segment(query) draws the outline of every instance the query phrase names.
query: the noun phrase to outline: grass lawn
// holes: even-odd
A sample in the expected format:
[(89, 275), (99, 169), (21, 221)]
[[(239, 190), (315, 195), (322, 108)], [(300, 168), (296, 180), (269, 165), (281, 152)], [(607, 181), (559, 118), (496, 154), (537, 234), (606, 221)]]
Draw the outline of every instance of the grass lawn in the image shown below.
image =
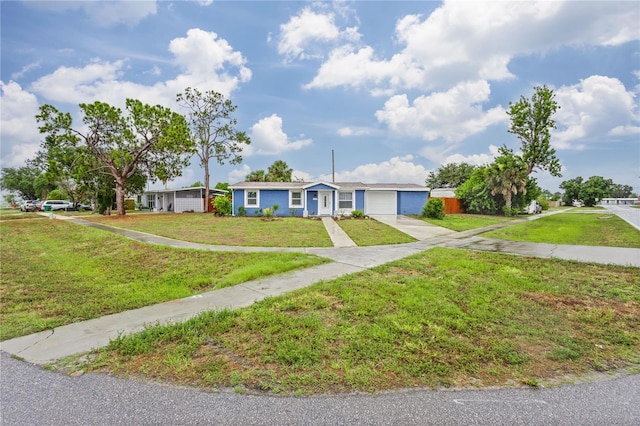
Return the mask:
[(535, 220), (517, 224), (482, 234), (482, 237), (521, 241), (558, 244), (621, 247), (640, 248), (640, 232), (615, 215), (604, 213), (577, 213), (575, 209), (569, 212), (556, 214)]
[(321, 221), (304, 218), (279, 217), (275, 220), (269, 220), (265, 218), (247, 217), (216, 217), (211, 214), (192, 213), (194, 214), (180, 213), (182, 214), (147, 214), (127, 215), (120, 217), (116, 215), (106, 216), (91, 216), (84, 219), (102, 223), (109, 225), (191, 242), (219, 245), (242, 246), (278, 247), (331, 247), (332, 243)]
[(415, 217), (432, 224), (456, 231), (460, 232), (484, 227), (500, 223), (511, 221), (519, 217), (510, 217), (489, 215), (467, 214), (447, 214), (443, 220)]
[(382, 245), (408, 243), (416, 241), (416, 239), (394, 228), (373, 219), (343, 219), (336, 222), (358, 246), (363, 246)]
[(640, 285), (640, 269), (541, 259), (453, 249), (438, 248), (370, 270), (262, 301), (245, 309), (205, 314), (179, 325), (151, 327), (137, 335), (121, 337), (97, 352), (94, 360), (80, 368), (204, 388), (235, 387), (237, 392), (256, 391), (299, 394), (380, 390), (419, 387), (518, 385), (538, 386), (556, 378), (596, 371), (606, 371), (640, 364)]
[(41, 216), (34, 212), (22, 212), (19, 210), (12, 209), (10, 210), (0, 210), (0, 221), (5, 221), (25, 219), (43, 219), (46, 217)]
[(192, 295), (291, 270), (324, 263), (325, 259), (300, 253), (252, 253), (218, 252), (177, 249), (138, 243), (113, 234), (72, 224), (59, 220), (43, 220), (27, 221), (1, 221), (0, 226), (2, 261), (0, 267), (0, 340), (27, 334), (58, 326)]

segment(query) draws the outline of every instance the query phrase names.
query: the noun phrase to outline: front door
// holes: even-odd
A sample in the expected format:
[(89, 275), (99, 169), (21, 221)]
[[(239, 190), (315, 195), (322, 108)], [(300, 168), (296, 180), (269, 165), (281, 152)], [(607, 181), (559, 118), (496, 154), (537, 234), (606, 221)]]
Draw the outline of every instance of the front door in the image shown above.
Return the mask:
[(331, 191), (318, 191), (318, 215), (332, 215), (333, 211), (333, 197)]

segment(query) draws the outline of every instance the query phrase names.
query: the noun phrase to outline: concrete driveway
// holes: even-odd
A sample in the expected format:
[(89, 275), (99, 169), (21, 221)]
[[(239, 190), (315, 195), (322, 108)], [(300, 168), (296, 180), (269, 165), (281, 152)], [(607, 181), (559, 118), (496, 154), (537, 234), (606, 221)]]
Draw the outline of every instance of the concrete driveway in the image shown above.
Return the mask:
[(402, 215), (372, 215), (370, 217), (380, 222), (395, 228), (419, 240), (425, 240), (436, 237), (451, 234), (455, 232), (451, 230), (431, 224), (421, 220)]

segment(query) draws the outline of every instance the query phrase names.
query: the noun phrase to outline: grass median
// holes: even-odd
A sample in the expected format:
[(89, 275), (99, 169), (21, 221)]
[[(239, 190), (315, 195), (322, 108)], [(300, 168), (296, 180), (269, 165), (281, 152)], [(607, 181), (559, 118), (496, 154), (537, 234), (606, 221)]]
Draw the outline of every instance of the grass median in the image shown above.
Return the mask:
[(332, 243), (321, 221), (312, 219), (284, 217), (272, 218), (246, 217), (216, 217), (212, 214), (188, 213), (178, 214), (141, 214), (120, 216), (94, 216), (86, 219), (112, 226), (144, 232), (180, 240), (206, 244), (236, 246), (287, 247), (331, 247)]
[(341, 219), (336, 222), (358, 246), (367, 246), (380, 245), (397, 244), (415, 242), (416, 239), (392, 227), (372, 219)]
[(260, 302), (246, 309), (207, 313), (179, 325), (152, 327), (136, 335), (120, 337), (96, 354), (92, 363), (79, 368), (203, 388), (233, 387), (239, 392), (255, 391), (291, 394), (308, 394), (382, 390), (417, 387), (445, 387), (509, 385), (535, 386), (572, 375), (639, 365), (640, 361), (640, 300), (640, 269), (458, 250), (438, 248), (369, 270)]
[(583, 213), (575, 211), (570, 211), (548, 216), (481, 234), (483, 237), (519, 241), (542, 243), (576, 245), (640, 248), (640, 232), (615, 215), (607, 213)]
[(0, 340), (6, 339), (92, 318), (180, 298), (292, 270), (325, 263), (325, 259), (300, 253), (248, 253), (203, 251), (169, 248), (135, 242), (113, 234), (56, 220), (35, 220), (31, 221), (3, 221), (0, 226), (2, 260), (0, 270)]

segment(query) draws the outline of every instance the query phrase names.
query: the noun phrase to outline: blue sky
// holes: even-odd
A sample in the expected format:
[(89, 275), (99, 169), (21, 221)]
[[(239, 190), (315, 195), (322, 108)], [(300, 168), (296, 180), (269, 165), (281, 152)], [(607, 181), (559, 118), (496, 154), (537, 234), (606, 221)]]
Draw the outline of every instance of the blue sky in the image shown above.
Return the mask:
[[(521, 143), (508, 132), (508, 105), (523, 95), (530, 98), (534, 86), (546, 84), (554, 89), (560, 108), (552, 141), (563, 168), (563, 178), (554, 178), (544, 171), (534, 174), (542, 188), (556, 192), (562, 180), (599, 175), (640, 190), (640, 5), (637, 1), (501, 2), (441, 2), (351, 1), (331, 2), (247, 1), (95, 1), (69, 2), (1, 1), (1, 167), (21, 167), (37, 151), (41, 138), (34, 117), (40, 105), (48, 103), (73, 114), (79, 124), (77, 104), (99, 100), (123, 107), (126, 97), (168, 106), (181, 113), (174, 96), (189, 86), (224, 93), (237, 107), (238, 127), (253, 138), (240, 166), (213, 164), (211, 183), (241, 181), (251, 171), (265, 169), (276, 160), (286, 160), (298, 179), (331, 180), (331, 150), (335, 152), (336, 181), (423, 183), (429, 172), (446, 163), (464, 161), (478, 165), (490, 163), (502, 144), (517, 151)], [(168, 187), (188, 186), (204, 177), (196, 156), (189, 168)]]

